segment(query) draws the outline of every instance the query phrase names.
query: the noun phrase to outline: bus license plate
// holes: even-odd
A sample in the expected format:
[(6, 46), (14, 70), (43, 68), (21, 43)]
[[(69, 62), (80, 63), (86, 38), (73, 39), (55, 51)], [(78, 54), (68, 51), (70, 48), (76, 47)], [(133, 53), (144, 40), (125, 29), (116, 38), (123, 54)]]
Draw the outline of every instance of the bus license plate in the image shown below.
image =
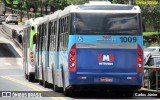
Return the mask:
[(108, 78), (104, 77), (99, 80), (102, 82), (112, 82), (113, 80), (113, 78)]

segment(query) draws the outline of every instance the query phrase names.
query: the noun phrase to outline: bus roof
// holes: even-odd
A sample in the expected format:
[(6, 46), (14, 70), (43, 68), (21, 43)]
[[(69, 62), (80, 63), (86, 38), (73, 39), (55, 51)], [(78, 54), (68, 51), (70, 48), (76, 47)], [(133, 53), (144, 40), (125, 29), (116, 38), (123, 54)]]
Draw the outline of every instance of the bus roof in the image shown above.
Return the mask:
[(49, 21), (57, 18), (59, 13), (63, 10), (59, 10), (53, 13), (54, 14), (49, 15)]
[(31, 19), (25, 21), (25, 26), (28, 27), (30, 26), (33, 21), (32, 17)]
[(101, 1), (97, 2), (99, 1), (95, 2), (97, 3), (93, 2), (81, 5), (71, 5), (67, 7), (61, 12), (59, 16), (63, 16), (68, 14), (71, 13), (81, 13), (79, 12), (88, 13), (140, 13), (141, 11), (140, 12), (140, 7), (136, 5), (122, 4), (115, 4), (107, 3), (109, 2), (103, 3), (106, 1)]
[(35, 18), (34, 21), (36, 25), (40, 24), (38, 23), (44, 18), (42, 17), (37, 17), (39, 18)]
[(111, 4), (111, 2), (109, 1), (89, 1), (89, 3), (85, 3), (85, 5), (102, 5)]
[(44, 16), (44, 17), (40, 19), (39, 24), (41, 24), (47, 22), (49, 19), (49, 15), (48, 15)]

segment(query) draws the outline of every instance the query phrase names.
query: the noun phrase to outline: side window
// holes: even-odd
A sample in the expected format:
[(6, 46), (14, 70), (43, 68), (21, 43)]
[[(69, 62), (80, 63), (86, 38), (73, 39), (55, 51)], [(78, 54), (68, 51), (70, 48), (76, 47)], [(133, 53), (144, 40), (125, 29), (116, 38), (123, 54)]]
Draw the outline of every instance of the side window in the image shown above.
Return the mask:
[(154, 59), (152, 58), (150, 58), (146, 65), (151, 66), (155, 65), (154, 64)]
[(49, 34), (48, 39), (48, 45), (47, 49), (49, 52), (49, 48), (53, 45), (51, 45), (51, 40), (52, 28), (53, 23), (51, 22), (49, 22), (48, 31), (48, 36)]

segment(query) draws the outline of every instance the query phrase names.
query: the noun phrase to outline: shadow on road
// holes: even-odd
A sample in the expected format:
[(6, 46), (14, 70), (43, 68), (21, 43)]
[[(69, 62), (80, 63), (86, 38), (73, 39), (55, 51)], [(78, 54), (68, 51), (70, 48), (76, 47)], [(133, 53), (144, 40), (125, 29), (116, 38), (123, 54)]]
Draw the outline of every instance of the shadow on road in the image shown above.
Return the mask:
[(21, 57), (13, 47), (11, 44), (7, 43), (0, 43), (0, 57)]

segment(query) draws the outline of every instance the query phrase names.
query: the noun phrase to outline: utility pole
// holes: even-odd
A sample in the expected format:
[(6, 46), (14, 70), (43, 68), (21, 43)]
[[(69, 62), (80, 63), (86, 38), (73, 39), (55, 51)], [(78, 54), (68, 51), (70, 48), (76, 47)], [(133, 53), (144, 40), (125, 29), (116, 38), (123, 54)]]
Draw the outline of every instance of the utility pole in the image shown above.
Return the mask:
[(27, 0), (26, 1), (26, 5), (27, 15), (28, 20), (29, 19), (28, 10), (28, 4)]
[(21, 10), (20, 15), (21, 19), (20, 17), (20, 22), (22, 22), (22, 0), (20, 0), (20, 10)]
[(42, 15), (42, 0), (41, 1), (41, 17)]

